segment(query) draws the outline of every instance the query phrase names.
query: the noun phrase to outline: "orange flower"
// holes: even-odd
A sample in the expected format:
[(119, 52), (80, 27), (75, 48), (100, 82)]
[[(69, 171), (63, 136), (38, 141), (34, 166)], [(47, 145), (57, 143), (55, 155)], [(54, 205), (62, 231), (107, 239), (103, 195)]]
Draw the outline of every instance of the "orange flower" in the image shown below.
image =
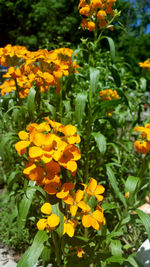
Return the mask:
[(88, 195), (93, 196), (95, 196), (96, 197), (98, 201), (102, 201), (103, 200), (103, 196), (101, 195), (105, 190), (105, 188), (101, 185), (97, 185), (97, 181), (95, 179), (91, 178), (89, 184), (89, 186), (85, 185), (84, 186)]
[(150, 144), (146, 141), (137, 141), (139, 140), (135, 141), (134, 146), (135, 149), (139, 152), (143, 154), (147, 154), (149, 152), (150, 148)]
[(64, 222), (63, 235), (66, 233), (68, 236), (73, 237), (74, 235), (75, 229), (78, 223), (76, 220), (70, 219), (68, 220), (64, 215)]
[(70, 145), (70, 144), (66, 146), (61, 156), (58, 160), (58, 163), (62, 166), (68, 170), (69, 170), (72, 175), (75, 175), (75, 173), (77, 169), (77, 165), (76, 161), (80, 159), (81, 157), (81, 155), (79, 149), (74, 145)]
[(40, 219), (37, 223), (37, 228), (40, 230), (44, 230), (46, 227), (46, 231), (49, 232), (50, 230), (54, 230), (59, 225), (60, 221), (59, 217), (57, 215), (53, 214), (52, 213), (52, 209), (50, 203), (46, 203), (44, 204), (43, 204), (41, 208), (41, 212), (47, 215), (50, 215), (45, 219)]
[(73, 194), (72, 192), (72, 195), (74, 196), (68, 195), (67, 197), (63, 198), (63, 200), (65, 203), (70, 205), (70, 212), (72, 216), (75, 216), (77, 212), (79, 205), (80, 207), (82, 206), (83, 208), (83, 203), (80, 201), (82, 200), (84, 195), (84, 191), (80, 190), (77, 190), (77, 192)]
[(46, 185), (45, 184), (44, 190), (49, 194), (56, 194), (57, 198), (63, 199), (63, 198), (67, 197), (70, 191), (70, 190), (74, 189), (74, 184), (70, 183), (65, 183), (62, 185), (61, 186), (61, 181), (58, 182), (60, 183), (54, 182), (50, 183)]
[(77, 256), (78, 258), (82, 258), (84, 253), (85, 253), (83, 249), (79, 247), (77, 247)]

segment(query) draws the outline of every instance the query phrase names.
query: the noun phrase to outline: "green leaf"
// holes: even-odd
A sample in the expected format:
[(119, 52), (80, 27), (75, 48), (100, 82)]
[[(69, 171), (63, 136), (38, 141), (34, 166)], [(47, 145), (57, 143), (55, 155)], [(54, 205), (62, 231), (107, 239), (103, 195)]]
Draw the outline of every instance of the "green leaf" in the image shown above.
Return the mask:
[(105, 211), (118, 208), (116, 204), (117, 203), (110, 203), (104, 202), (106, 203), (102, 203), (102, 207), (104, 211)]
[(139, 266), (136, 261), (132, 255), (130, 255), (125, 261), (125, 262), (129, 262), (133, 267), (139, 267)]
[(27, 97), (27, 104), (29, 116), (31, 119), (31, 121), (34, 120), (35, 103), (35, 98), (36, 92), (34, 88), (35, 87), (31, 87), (29, 93)]
[(141, 77), (140, 80), (140, 89), (145, 92), (146, 90), (147, 84), (147, 80), (143, 77)]
[(44, 242), (48, 240), (49, 237), (46, 231), (38, 231), (35, 237), (31, 246), (25, 253), (20, 260), (17, 265), (17, 267), (34, 267), (34, 266), (38, 260), (44, 248)]
[(50, 261), (51, 251), (51, 247), (49, 246), (45, 246), (43, 250), (41, 255), (42, 261), (43, 266), (47, 266), (47, 265)]
[(100, 72), (98, 69), (91, 67), (90, 68), (90, 83), (93, 95), (94, 94), (95, 94), (98, 84)]
[(136, 212), (140, 218), (142, 222), (145, 227), (148, 237), (148, 238), (150, 242), (150, 216), (145, 213), (142, 211), (138, 209), (136, 209)]
[(141, 180), (137, 177), (132, 176), (128, 176), (128, 177), (125, 184), (125, 193), (128, 193), (129, 191), (129, 198), (126, 200), (130, 203), (132, 203), (134, 200), (135, 194), (138, 187), (138, 185), (140, 181)]
[(119, 256), (113, 256), (109, 258), (105, 261), (108, 263), (117, 263), (122, 264), (125, 260), (123, 257)]
[(78, 124), (81, 124), (85, 111), (85, 108), (87, 100), (87, 94), (82, 92), (83, 93), (79, 93), (76, 95), (75, 102), (75, 119)]
[(116, 178), (112, 169), (109, 165), (108, 163), (106, 166), (106, 171), (108, 178), (109, 182), (111, 185), (116, 195), (122, 202), (125, 207), (127, 207), (126, 201), (124, 195), (121, 193), (119, 188), (117, 182)]
[(108, 41), (110, 49), (111, 59), (112, 63), (116, 62), (115, 61), (115, 45), (113, 39), (109, 37), (105, 37)]
[[(36, 190), (34, 187), (31, 187), (27, 189), (27, 194), (28, 195), (24, 194), (23, 198), (20, 203), (19, 208), (18, 216), (17, 220), (18, 228), (18, 232), (21, 236), (22, 230), (24, 227), (26, 223), (26, 220), (30, 207), (31, 206), (33, 197)], [(29, 184), (30, 186), (30, 181)]]
[(62, 211), (62, 207), (61, 207), (59, 202), (55, 203), (57, 204), (52, 205), (52, 212), (58, 216), (60, 220), (60, 224), (59, 225), (56, 229), (56, 231), (60, 238), (61, 236), (62, 238), (63, 232), (64, 219), (64, 215)]
[(125, 104), (129, 107), (129, 103), (128, 99), (123, 91), (124, 90), (118, 89), (116, 90), (120, 97), (121, 96), (124, 100)]
[(106, 151), (106, 145), (107, 145), (105, 136), (99, 132), (93, 132), (92, 134), (95, 140), (97, 145), (100, 152), (100, 153), (104, 154)]
[(112, 65), (110, 68), (111, 73), (117, 86), (117, 87), (121, 87), (121, 81), (120, 76), (117, 69), (115, 65)]
[(112, 253), (112, 255), (117, 256), (122, 256), (122, 245), (120, 241), (121, 240), (111, 240), (111, 244), (110, 245)]

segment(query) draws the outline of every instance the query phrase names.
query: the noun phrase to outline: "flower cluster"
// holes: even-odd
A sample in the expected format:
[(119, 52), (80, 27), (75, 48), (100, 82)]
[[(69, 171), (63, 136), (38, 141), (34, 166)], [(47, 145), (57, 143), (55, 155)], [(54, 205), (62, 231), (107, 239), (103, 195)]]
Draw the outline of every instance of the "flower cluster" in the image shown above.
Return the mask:
[[(80, 136), (76, 132), (76, 127), (71, 125), (67, 125), (65, 126), (60, 123), (53, 121), (48, 118), (45, 118), (45, 122), (39, 124), (33, 123), (26, 127), (26, 131), (20, 131), (18, 134), (21, 140), (15, 144), (15, 148), (20, 155), (24, 155), (27, 151), (29, 160), (23, 172), (27, 177), (28, 179), (36, 181), (37, 184), (42, 186), (45, 185), (44, 190), (53, 194), (57, 191), (56, 188), (61, 189), (61, 184), (59, 174), (61, 166), (68, 170), (72, 175), (75, 175), (77, 169), (77, 165), (76, 161), (80, 159), (81, 155), (80, 150), (74, 145), (80, 142)], [(51, 188), (53, 184), (53, 191), (55, 192), (50, 191), (49, 187)]]
[(145, 62), (140, 62), (138, 63), (141, 68), (150, 69), (150, 58), (144, 61)]
[(45, 214), (46, 216), (47, 214), (46, 218), (44, 218), (40, 219), (37, 223), (37, 228), (40, 230), (44, 230), (45, 228), (48, 233), (51, 230), (55, 230), (55, 228), (59, 225), (60, 221), (59, 217), (57, 215), (53, 214), (52, 213), (52, 208), (50, 204), (51, 203), (46, 203), (44, 204), (43, 204), (41, 208), (41, 212)]
[[(78, 189), (75, 193), (74, 188), (75, 187), (73, 183), (66, 183), (61, 187), (61, 191), (57, 194), (57, 189), (55, 192), (57, 198), (61, 199), (66, 205), (64, 218), (63, 225), (63, 234), (67, 234), (69, 237), (73, 237), (75, 232), (76, 226), (81, 223), (86, 228), (92, 227), (92, 228), (98, 231), (105, 222), (102, 208), (96, 202), (96, 209), (90, 208), (89, 201), (92, 196), (96, 198), (97, 202), (104, 200), (102, 194), (105, 190), (102, 185), (98, 185), (96, 180), (93, 178), (91, 178), (88, 186), (82, 183), (84, 190)], [(39, 230), (48, 229), (48, 230), (56, 227), (56, 223), (59, 224), (57, 217), (54, 221), (54, 225), (51, 221), (53, 215), (51, 215), (51, 209), (47, 210), (42, 208), (42, 212), (51, 216), (46, 219), (40, 219), (37, 225)], [(56, 189), (54, 185), (52, 185), (48, 193), (53, 194), (54, 190), (51, 192), (52, 188)], [(47, 209), (48, 203), (44, 203), (45, 206)]]
[(66, 76), (73, 71), (77, 72), (77, 68), (79, 67), (74, 60), (73, 63), (71, 59), (73, 50), (66, 48), (62, 48), (49, 51), (42, 49), (34, 52), (28, 51), (25, 47), (21, 46), (13, 46), (9, 44), (3, 48), (0, 48), (0, 65), (7, 67), (9, 66), (7, 73), (2, 76), (6, 79), (0, 87), (1, 91), (1, 96), (12, 91), (18, 90), (20, 98), (23, 98), (27, 96), (32, 85), (36, 87), (40, 88), (40, 92), (48, 91), (51, 86), (56, 86), (57, 93), (60, 93), (60, 88), (61, 90), (59, 79), (64, 75)]
[(100, 96), (100, 100), (110, 101), (111, 100), (115, 99), (119, 99), (119, 96), (116, 90), (108, 89), (104, 89), (106, 90), (103, 90), (99, 92)]
[(145, 125), (145, 127), (136, 126), (134, 129), (136, 132), (141, 132), (140, 135), (140, 140), (135, 141), (134, 146), (135, 149), (139, 152), (143, 154), (147, 154), (150, 150), (150, 123), (149, 123)]
[(89, 0), (91, 1), (84, 0), (80, 0), (80, 2), (78, 6), (80, 15), (84, 16), (83, 17), (81, 24), (82, 29), (84, 30), (86, 29), (90, 31), (94, 31), (96, 27), (99, 27), (101, 29), (107, 26), (108, 22), (107, 22), (113, 15), (113, 8), (112, 10), (113, 5), (116, 0)]

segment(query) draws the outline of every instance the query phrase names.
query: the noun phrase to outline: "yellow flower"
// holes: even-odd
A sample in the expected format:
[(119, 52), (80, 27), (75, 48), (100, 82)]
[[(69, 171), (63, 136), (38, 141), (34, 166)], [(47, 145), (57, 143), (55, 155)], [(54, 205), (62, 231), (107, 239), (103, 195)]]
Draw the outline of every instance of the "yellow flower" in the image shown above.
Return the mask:
[(63, 235), (66, 233), (68, 236), (73, 237), (75, 230), (76, 227), (78, 222), (75, 220), (71, 219), (67, 220), (67, 219), (64, 215), (64, 222)]
[(88, 195), (93, 196), (95, 196), (96, 197), (98, 201), (102, 201), (103, 200), (103, 196), (101, 195), (105, 190), (105, 188), (101, 185), (97, 185), (97, 181), (93, 178), (91, 178), (88, 186), (86, 185), (84, 185), (85, 188)]
[(95, 230), (99, 230), (104, 223), (104, 218), (103, 211), (101, 210), (97, 210), (99, 209), (95, 210), (94, 212), (85, 214), (82, 217), (82, 223), (85, 228), (93, 227)]
[(52, 208), (50, 204), (51, 203), (47, 203), (43, 204), (41, 208), (41, 212), (47, 215), (50, 215), (45, 219), (40, 219), (37, 223), (37, 228), (40, 230), (44, 230), (45, 228), (48, 233), (50, 230), (54, 230), (58, 225), (60, 222), (60, 220), (58, 216), (54, 214), (52, 214)]

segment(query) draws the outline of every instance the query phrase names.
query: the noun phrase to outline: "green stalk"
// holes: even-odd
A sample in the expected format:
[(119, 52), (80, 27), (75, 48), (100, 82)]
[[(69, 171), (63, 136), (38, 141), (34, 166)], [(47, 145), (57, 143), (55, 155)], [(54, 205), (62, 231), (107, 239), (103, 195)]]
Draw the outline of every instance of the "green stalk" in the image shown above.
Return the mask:
[(57, 262), (59, 267), (62, 267), (63, 266), (61, 262), (61, 258), (60, 251), (58, 243), (59, 239), (58, 241), (58, 234), (57, 236), (56, 232), (52, 231), (52, 238), (55, 248), (55, 253)]
[(90, 85), (89, 90), (89, 96), (88, 111), (88, 123), (87, 127), (86, 142), (86, 162), (85, 177), (86, 183), (88, 183), (89, 173), (89, 169), (90, 153), (89, 155), (90, 151), (90, 140), (91, 134), (92, 118), (92, 107), (91, 109), (92, 105), (92, 89)]
[(14, 81), (15, 79), (16, 92), (16, 101), (19, 105), (20, 104), (20, 100), (19, 91), (19, 87), (17, 83), (17, 79), (15, 77)]

